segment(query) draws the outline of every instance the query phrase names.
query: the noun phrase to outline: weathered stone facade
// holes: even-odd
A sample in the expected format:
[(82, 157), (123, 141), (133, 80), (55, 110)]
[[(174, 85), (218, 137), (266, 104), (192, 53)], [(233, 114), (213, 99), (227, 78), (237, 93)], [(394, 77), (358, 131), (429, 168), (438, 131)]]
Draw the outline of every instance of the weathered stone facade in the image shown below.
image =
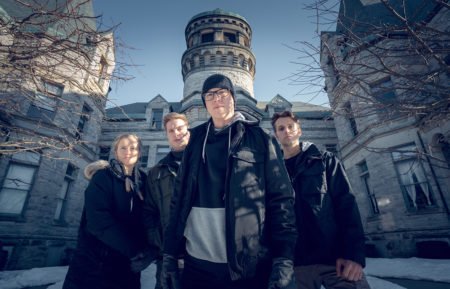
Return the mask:
[[(46, 148), (32, 152), (19, 152), (9, 156), (0, 156), (0, 249), (8, 252), (7, 260), (0, 260), (3, 269), (20, 269), (67, 264), (72, 250), (76, 244), (77, 233), (84, 202), (84, 191), (88, 183), (83, 174), (84, 166), (98, 159), (98, 140), (101, 132), (100, 122), (104, 118), (105, 101), (109, 87), (109, 76), (114, 69), (115, 63), (112, 34), (101, 35), (101, 44), (90, 46), (90, 66), (96, 73), (56, 66), (54, 75), (46, 75), (52, 82), (39, 79), (33, 81), (43, 81), (46, 87), (52, 88), (46, 94), (52, 93), (55, 100), (51, 105), (44, 106), (36, 101), (43, 92), (36, 89), (30, 92), (35, 99), (25, 98), (20, 92), (10, 89), (4, 90), (0, 89), (0, 98), (7, 96), (16, 99), (21, 105), (10, 119), (12, 125), (22, 132), (8, 136), (23, 140), (24, 146), (35, 135), (51, 138), (66, 139), (70, 142), (77, 139), (70, 151)], [(3, 13), (16, 13), (12, 6), (13, 0), (0, 4)], [(84, 3), (83, 9), (88, 17), (93, 15), (92, 2)], [(0, 41), (3, 41), (8, 35), (1, 34)], [(4, 107), (0, 107), (3, 122)], [(31, 82), (31, 79), (23, 79), (24, 83)], [(60, 78), (73, 80), (60, 82)], [(0, 60), (6, 59), (0, 52)], [(75, 82), (84, 84), (79, 86), (73, 85)], [(71, 4), (75, 5), (77, 0), (73, 0)], [(102, 73), (96, 74), (99, 69)]]
[[(73, 151), (56, 155), (57, 159), (50, 159), (38, 155), (36, 160), (29, 155), (18, 155), (14, 157), (0, 159), (0, 176), (5, 177), (12, 166), (19, 164), (33, 169), (33, 178), (21, 213), (16, 216), (0, 216), (0, 239), (4, 250), (8, 251), (8, 259), (4, 269), (22, 269), (34, 267), (53, 266), (66, 264), (76, 243), (77, 233), (84, 202), (84, 191), (88, 183), (83, 174), (84, 166), (98, 158), (107, 159), (114, 157), (111, 147), (113, 140), (121, 133), (132, 133), (141, 138), (143, 146), (141, 161), (142, 166), (150, 168), (169, 152), (170, 148), (162, 123), (163, 115), (173, 111), (186, 113), (192, 128), (207, 120), (209, 116), (200, 98), (201, 87), (205, 78), (214, 73), (222, 73), (230, 77), (236, 87), (236, 105), (238, 110), (244, 111), (259, 119), (262, 127), (271, 130), (270, 118), (275, 111), (293, 110), (302, 120), (303, 139), (317, 143), (320, 147), (337, 150), (337, 137), (330, 110), (326, 108), (299, 102), (290, 102), (278, 95), (268, 102), (258, 102), (253, 94), (253, 81), (256, 60), (250, 48), (251, 34), (250, 26), (244, 18), (238, 15), (220, 10), (216, 10), (203, 13), (193, 17), (186, 29), (187, 49), (182, 61), (182, 69), (185, 82), (184, 97), (178, 102), (168, 102), (159, 94), (148, 102), (127, 104), (119, 108), (107, 109), (104, 115), (104, 103), (100, 105), (92, 103), (81, 92), (64, 85), (61, 96), (74, 102), (68, 111), (72, 112), (73, 123), (77, 123), (84, 105), (88, 105), (92, 110), (83, 132), (83, 145), (75, 147)], [(15, 120), (25, 126), (36, 126), (36, 121), (30, 119), (25, 115), (16, 115)], [(61, 218), (54, 220), (61, 201), (58, 194), (67, 188)], [(211, 28), (215, 31), (213, 41), (201, 42), (201, 34)], [(40, 129), (43, 133), (50, 134), (55, 133), (50, 126), (42, 123)], [(104, 81), (102, 89), (98, 93), (105, 96), (109, 83)], [(227, 57), (220, 58), (211, 56), (220, 52)], [(73, 127), (67, 127), (67, 132), (73, 135)], [(113, 59), (113, 55), (105, 55), (105, 59)], [(186, 64), (188, 58), (191, 66), (188, 70)], [(112, 62), (108, 69), (109, 74), (113, 66)], [(54, 119), (58, 120), (60, 116), (57, 112)], [(211, 53), (209, 61), (204, 59)], [(102, 123), (96, 121), (105, 117)], [(31, 104), (23, 102), (24, 107)], [(199, 55), (198, 62), (195, 55)]]
[[(450, 124), (447, 119), (432, 125), (418, 124), (421, 116), (380, 109), (377, 105), (375, 89), (370, 89), (384, 81), (384, 95), (393, 100), (401, 96), (408, 99), (408, 95), (401, 94), (408, 89), (402, 83), (402, 75), (405, 71), (425, 74), (429, 69), (433, 70), (433, 60), (424, 64), (419, 57), (413, 55), (405, 56), (390, 47), (407, 47), (408, 37), (386, 37), (378, 43), (376, 37), (367, 33), (365, 46), (348, 45), (350, 36), (343, 29), (338, 32), (322, 32), (322, 55), (321, 64), (326, 76), (326, 89), (334, 111), (333, 117), (339, 142), (340, 154), (356, 196), (361, 213), (366, 234), (368, 252), (368, 256), (399, 257), (407, 257), (416, 256), (450, 258), (450, 189), (449, 150)], [(350, 21), (353, 11), (357, 11), (354, 25), (349, 24), (350, 30), (367, 29), (370, 20), (362, 18), (368, 15), (383, 14), (375, 9), (386, 9), (382, 4), (368, 4), (364, 6), (358, 1), (345, 1), (346, 6), (341, 6), (340, 18), (346, 18), (339, 23)], [(424, 18), (420, 20), (438, 31), (448, 30), (449, 10), (436, 8), (424, 13)], [(393, 72), (387, 79), (384, 67), (376, 65), (382, 50), (389, 51), (389, 61), (384, 62)], [(441, 87), (443, 94), (449, 82), (448, 73), (443, 73), (436, 77), (437, 87)], [(359, 74), (365, 82), (354, 80)], [(358, 28), (358, 24), (365, 23), (364, 27)], [(408, 5), (415, 1), (405, 1)], [(417, 3), (413, 7), (419, 7)]]
[[(192, 128), (208, 120), (209, 115), (201, 99), (201, 91), (204, 80), (209, 76), (216, 73), (222, 73), (230, 78), (235, 88), (236, 109), (247, 113), (260, 120), (260, 125), (272, 132), (270, 118), (275, 111), (291, 110), (299, 116), (302, 121), (303, 139), (317, 143), (319, 147), (337, 151), (337, 138), (330, 109), (300, 102), (290, 102), (278, 95), (269, 102), (258, 103), (254, 95), (253, 86), (256, 59), (250, 47), (251, 39), (251, 28), (243, 16), (217, 9), (196, 15), (188, 22), (185, 32), (187, 48), (182, 57), (181, 65), (184, 82), (184, 89), (183, 98), (180, 102), (170, 103), (159, 95), (154, 98), (147, 103), (137, 103), (121, 106), (130, 119), (118, 107), (107, 110), (107, 119), (102, 126), (102, 136), (100, 142), (105, 148), (110, 146), (114, 137), (122, 133), (134, 133), (141, 138), (147, 156), (141, 159), (143, 167), (151, 167), (163, 156), (168, 152), (169, 145), (162, 125), (156, 127), (151, 124), (155, 121), (160, 124), (164, 115), (172, 111), (185, 113)], [(152, 112), (159, 110), (158, 119), (154, 119)]]

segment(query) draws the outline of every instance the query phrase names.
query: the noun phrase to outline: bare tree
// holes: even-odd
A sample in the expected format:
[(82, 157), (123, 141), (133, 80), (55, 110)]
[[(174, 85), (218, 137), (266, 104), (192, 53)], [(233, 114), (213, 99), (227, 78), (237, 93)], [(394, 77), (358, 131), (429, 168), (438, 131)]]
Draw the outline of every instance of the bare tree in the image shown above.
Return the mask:
[[(354, 118), (372, 116), (372, 122), (385, 122), (399, 116), (415, 117), (418, 125), (439, 125), (448, 118), (450, 105), (450, 32), (448, 23), (450, 16), (449, 5), (446, 0), (425, 0), (421, 1), (401, 0), (394, 1), (382, 0), (315, 0), (306, 7), (317, 22), (317, 33), (321, 43), (299, 42), (297, 49), (300, 54), (298, 61), (299, 70), (290, 77), (293, 82), (318, 87), (318, 79), (325, 80), (325, 89), (329, 96), (331, 105), (336, 113), (348, 115), (345, 103), (351, 100)], [(325, 27), (329, 28), (332, 24), (336, 25), (336, 30), (331, 32), (318, 32)]]
[[(93, 15), (91, 0), (2, 0), (0, 8), (0, 155), (5, 156), (24, 151), (33, 151), (50, 156), (59, 151), (78, 152), (77, 147), (96, 142), (95, 138), (83, 137), (85, 127), (88, 122), (100, 122), (103, 117), (111, 80), (121, 80), (129, 78), (124, 69), (125, 64), (116, 62), (115, 55), (121, 44), (113, 37), (114, 26), (101, 30), (100, 17)], [(95, 126), (99, 130), (99, 124)]]
[[(310, 91), (314, 88), (317, 94), (326, 92), (335, 115), (345, 118), (349, 124), (352, 136), (356, 136), (363, 130), (369, 130), (375, 127), (388, 126), (398, 120), (407, 119), (412, 127), (429, 130), (436, 127), (447, 127), (450, 113), (450, 25), (450, 7), (447, 0), (312, 0), (305, 6), (316, 25), (317, 43), (302, 41), (295, 48), (299, 54), (297, 61), (298, 70), (289, 77), (293, 83), (302, 85)], [(357, 144), (374, 153), (392, 151), (392, 148), (367, 147), (362, 143)], [(444, 167), (448, 167), (448, 160), (435, 159)], [(426, 156), (430, 158), (434, 158), (431, 154)], [(415, 151), (419, 154), (424, 152)]]

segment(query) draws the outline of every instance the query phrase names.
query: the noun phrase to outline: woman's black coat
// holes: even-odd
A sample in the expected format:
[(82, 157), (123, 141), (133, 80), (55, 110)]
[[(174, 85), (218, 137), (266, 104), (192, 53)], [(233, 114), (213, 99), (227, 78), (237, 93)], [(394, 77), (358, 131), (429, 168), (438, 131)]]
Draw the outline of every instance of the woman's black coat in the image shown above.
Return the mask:
[[(140, 274), (131, 272), (130, 267), (130, 258), (134, 256), (144, 248), (145, 240), (145, 233), (142, 220), (142, 201), (134, 191), (127, 192), (125, 188), (125, 181), (113, 174), (109, 167), (96, 171), (85, 192), (85, 204), (80, 225), (77, 248), (72, 259), (63, 288), (65, 289), (72, 288), (125, 288), (140, 288)], [(141, 192), (145, 189), (145, 173), (139, 172), (141, 179)]]

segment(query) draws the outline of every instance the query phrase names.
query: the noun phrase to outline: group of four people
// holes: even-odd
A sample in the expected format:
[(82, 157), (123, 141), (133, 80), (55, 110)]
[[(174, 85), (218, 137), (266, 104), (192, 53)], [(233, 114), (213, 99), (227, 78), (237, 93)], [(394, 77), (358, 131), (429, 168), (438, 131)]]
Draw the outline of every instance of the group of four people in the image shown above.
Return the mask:
[(235, 111), (235, 92), (231, 79), (219, 73), (206, 78), (202, 88), (202, 100), (211, 117), (207, 122), (189, 130), (187, 118), (183, 114), (171, 113), (165, 116), (163, 121), (172, 151), (146, 174), (136, 168), (140, 147), (139, 139), (133, 135), (124, 135), (117, 138), (113, 146), (116, 160), (99, 162), (89, 165), (85, 170), (86, 176), (91, 180), (86, 192), (77, 248), (72, 259), (63, 288), (140, 288), (140, 273), (151, 261), (157, 260), (156, 288), (172, 289), (233, 288), (280, 288), (293, 289), (320, 288), (321, 284), (328, 288), (369, 288), (362, 271), (364, 265), (364, 235), (358, 209), (347, 178), (341, 164), (333, 154), (321, 151), (313, 144), (299, 141), (301, 134), (299, 119), (291, 112), (275, 113), (272, 118), (275, 138), (259, 126), (257, 120), (244, 112)]

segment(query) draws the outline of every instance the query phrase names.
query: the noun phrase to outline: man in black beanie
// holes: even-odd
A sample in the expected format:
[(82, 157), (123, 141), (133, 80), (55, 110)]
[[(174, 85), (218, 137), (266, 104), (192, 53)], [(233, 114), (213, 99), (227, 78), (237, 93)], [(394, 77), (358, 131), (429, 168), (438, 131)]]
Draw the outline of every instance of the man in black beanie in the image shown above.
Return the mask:
[(282, 155), (276, 140), (260, 127), (257, 120), (247, 114), (235, 111), (235, 93), (231, 80), (225, 75), (215, 74), (205, 80), (202, 91), (202, 99), (211, 117), (209, 121), (192, 129), (190, 142), (186, 148), (181, 166), (178, 173), (164, 248), (162, 280), (163, 288), (180, 288), (176, 261), (179, 254), (184, 254), (184, 270), (180, 285), (184, 289), (221, 288), (225, 289), (238, 288), (278, 288), (295, 289), (293, 262), (294, 249), (297, 233), (293, 208), (294, 200), (292, 188), (283, 163)]

